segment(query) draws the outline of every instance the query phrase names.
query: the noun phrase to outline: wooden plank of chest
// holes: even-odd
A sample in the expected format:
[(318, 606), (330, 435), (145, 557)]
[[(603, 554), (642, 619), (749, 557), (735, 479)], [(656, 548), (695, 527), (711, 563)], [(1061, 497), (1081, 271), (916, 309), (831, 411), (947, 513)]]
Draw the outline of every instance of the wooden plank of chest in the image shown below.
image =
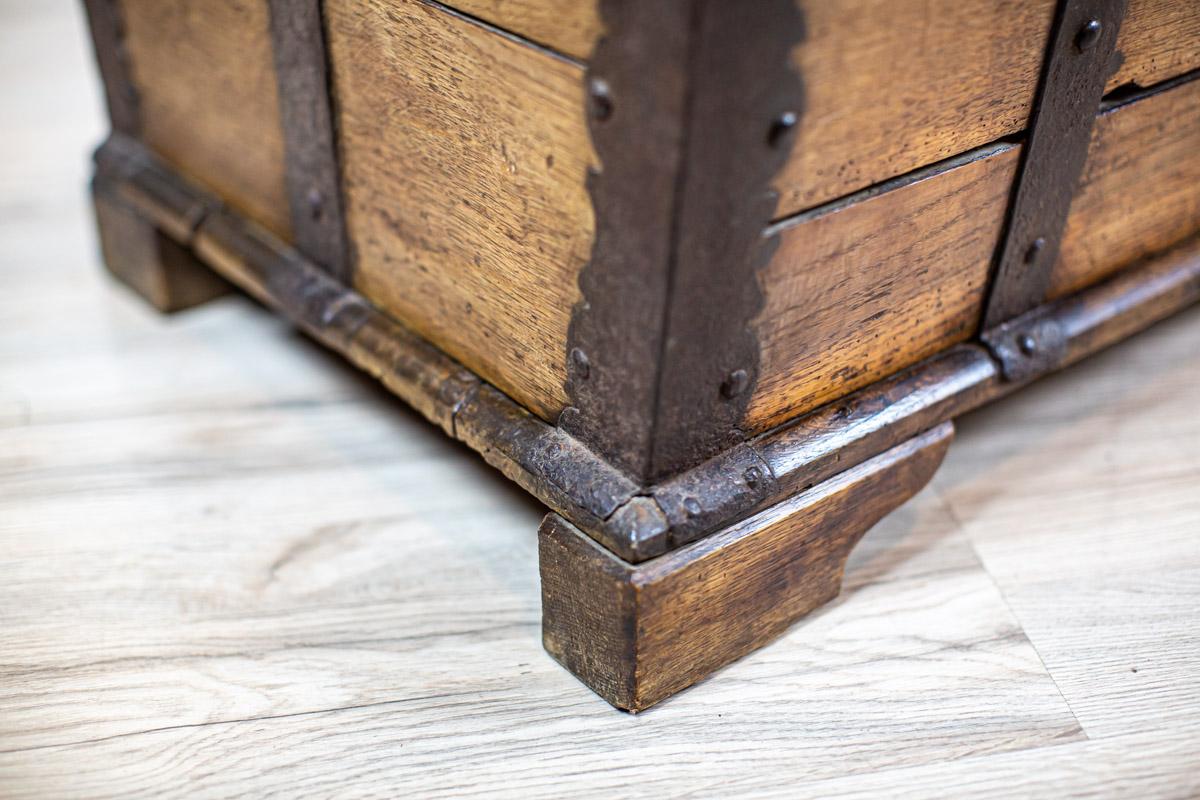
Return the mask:
[(1108, 81), (1106, 89), (1111, 90), (1131, 82), (1144, 88), (1200, 67), (1200, 3), (1193, 0), (1129, 0), (1125, 17), (1121, 25), (1116, 48), (1123, 58), (1121, 65)]
[(206, 0), (203, 4), (183, 0), (121, 0), (133, 84), (139, 94), (143, 139), (167, 162), (279, 236), (290, 239), (289, 207), (284, 184), (284, 151), (266, 0)]
[[(801, 0), (809, 36), (795, 51), (806, 88), (806, 104), (789, 162), (775, 182), (780, 194), (778, 218), (1020, 131), (1026, 126), (1044, 54), (1054, 8), (1053, 0), (976, 0), (932, 6), (924, 0)], [(1200, 3), (1169, 0), (1131, 0), (1117, 45), (1125, 61), (1108, 82), (1108, 90), (1131, 82), (1146, 87), (1200, 66)]]
[(327, 1), (325, 9), (340, 132), (348, 227), (357, 256), (353, 281), (360, 292), (542, 417), (550, 420), (563, 407), (567, 326), (578, 295), (577, 274), (589, 257), (594, 223), (584, 178), (594, 159), (586, 126), (582, 67), (513, 40), (445, 11), (413, 0)]
[(484, 20), (505, 30), (581, 60), (590, 60), (597, 38), (604, 33), (597, 0), (453, 0), (448, 4), (458, 10)]
[(797, 47), (796, 56), (807, 96), (789, 161), (775, 182), (780, 195), (776, 216), (783, 217), (1006, 136), (1024, 128), (1030, 112), (1054, 8), (1054, 0), (969, 0), (931, 5), (925, 0), (802, 0), (808, 39)]
[(1087, 164), (1071, 206), (1059, 257), (1051, 275), (1050, 297), (1062, 296), (1099, 280), (1144, 256), (1164, 249), (1200, 229), (1200, 78), (1143, 99), (1111, 110), (1099, 117), (1094, 125)]
[(754, 325), (762, 350), (758, 383), (747, 412), (746, 427), (759, 432), (879, 379), (973, 335), (978, 325), (984, 288), (1004, 216), (1019, 150), (1015, 145), (1000, 145), (983, 149), (949, 168), (934, 167), (931, 175), (788, 224), (779, 233), (780, 247), (760, 276), (766, 305)]

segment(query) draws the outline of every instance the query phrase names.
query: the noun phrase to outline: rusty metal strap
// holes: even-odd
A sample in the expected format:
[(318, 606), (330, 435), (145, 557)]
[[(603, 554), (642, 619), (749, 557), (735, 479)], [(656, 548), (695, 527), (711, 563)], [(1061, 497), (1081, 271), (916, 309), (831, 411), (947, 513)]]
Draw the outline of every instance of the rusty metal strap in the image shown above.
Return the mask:
[(338, 157), (335, 136), (322, 12), (320, 0), (270, 0), (270, 23), (285, 149), (285, 176), (294, 242), (297, 248), (320, 267), (346, 285), (350, 284), (350, 258), (344, 223)]
[(1009, 211), (1007, 229), (1000, 250), (984, 320), (984, 330), (991, 330), (1044, 302), (1073, 196), (1086, 159), (1092, 126), (1112, 67), (1113, 52), (1126, 7), (1126, 0), (1060, 0), (1030, 123), (1030, 130)]

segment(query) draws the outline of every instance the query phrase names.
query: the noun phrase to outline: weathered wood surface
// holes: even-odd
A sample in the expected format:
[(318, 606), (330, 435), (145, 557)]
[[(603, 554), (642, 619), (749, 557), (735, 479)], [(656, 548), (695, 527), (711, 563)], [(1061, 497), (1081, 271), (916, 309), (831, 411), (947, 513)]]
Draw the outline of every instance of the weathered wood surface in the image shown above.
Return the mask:
[(1120, 66), (1108, 80), (1107, 88), (1111, 90), (1131, 83), (1145, 88), (1200, 67), (1200, 4), (1189, 0), (1129, 0), (1126, 13), (1117, 42), (1117, 51), (1124, 56)]
[(284, 149), (266, 0), (214, 0), (196, 3), (185, 0), (121, 0), (132, 79), (139, 96), (141, 128), (145, 141), (166, 160), (286, 240), (291, 230), (288, 199), (285, 189)]
[[(780, 193), (778, 216), (785, 216), (1020, 131), (1027, 124), (1054, 9), (1054, 1), (975, 0), (931, 7), (921, 0), (796, 0), (807, 21), (808, 37), (795, 53), (809, 91), (791, 159), (777, 182)], [(1147, 87), (1200, 66), (1200, 4), (1175, 0), (1131, 0), (1116, 47), (1124, 59), (1108, 81), (1109, 90), (1131, 83)], [(522, 0), (452, 0), (447, 4), (512, 32), (586, 61), (603, 29), (597, 0), (545, 3)]]
[(779, 191), (778, 217), (785, 216), (985, 144), (1024, 128), (1031, 108), (1054, 7), (1053, 0), (968, 1), (938, 5), (936, 11), (924, 0), (851, 0), (847, 2), (801, 1), (808, 35), (795, 54), (805, 85), (806, 101), (789, 161), (775, 183)]
[(1191, 81), (1106, 112), (1095, 121), (1087, 162), (1069, 214), (1058, 262), (1051, 275), (1050, 297), (1062, 296), (1105, 277), (1141, 257), (1162, 250), (1200, 230), (1200, 79)]
[(845, 563), (851, 551), (868, 529), (923, 488), (943, 460), (954, 431), (948, 422), (727, 529), (636, 567), (614, 557), (556, 515), (548, 515), (539, 532), (539, 557), (542, 588), (543, 638), (546, 650), (614, 706), (633, 711), (644, 710), (780, 636), (791, 623), (835, 598), (840, 591)]
[[(852, 0), (848, 2), (800, 1), (808, 23), (808, 40), (796, 50), (808, 96), (790, 161), (777, 182), (780, 192), (778, 216), (784, 216), (1020, 131), (1027, 125), (1055, 5), (1051, 0), (975, 0), (932, 6), (922, 0)], [(1108, 82), (1109, 89), (1134, 81), (1146, 87), (1200, 66), (1200, 4), (1173, 0), (1132, 0), (1116, 46), (1126, 60)]]
[(759, 432), (875, 381), (975, 334), (985, 285), (999, 234), (1019, 153), (1016, 146), (1000, 145), (973, 154), (969, 159), (882, 192), (790, 223), (780, 231), (781, 243), (773, 259), (759, 276), (767, 302), (755, 325), (762, 352), (759, 380), (747, 414), (746, 427)]
[(586, 62), (590, 59), (597, 40), (605, 31), (599, 11), (599, 0), (451, 0), (446, 5), (490, 23), (504, 30)]
[(341, 139), (348, 226), (357, 256), (353, 277), (359, 291), (532, 410), (551, 421), (563, 406), (567, 325), (578, 295), (577, 274), (590, 255), (593, 219), (584, 179), (593, 157), (585, 123), (583, 73), (579, 66), (496, 35), (483, 27), (415, 0), (357, 2), (330, 0), (325, 8)]

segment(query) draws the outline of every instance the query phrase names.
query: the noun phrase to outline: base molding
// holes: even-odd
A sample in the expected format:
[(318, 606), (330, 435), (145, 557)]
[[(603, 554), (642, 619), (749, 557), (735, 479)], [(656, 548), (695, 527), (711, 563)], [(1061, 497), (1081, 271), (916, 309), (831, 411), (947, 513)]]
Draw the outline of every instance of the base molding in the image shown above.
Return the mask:
[(838, 596), (845, 564), (853, 547), (873, 525), (924, 487), (943, 459), (954, 432), (949, 421), (724, 530), (658, 558), (635, 565), (619, 559), (555, 513), (547, 516), (539, 529), (544, 648), (563, 665), (612, 705), (635, 712), (649, 707), (781, 635), (794, 621)]
[(93, 200), (103, 260), (111, 274), (161, 312), (175, 312), (196, 306), (232, 291), (231, 285), (197, 259), (190, 249), (166, 235), (135, 208), (122, 200), (116, 193), (100, 183), (93, 186)]

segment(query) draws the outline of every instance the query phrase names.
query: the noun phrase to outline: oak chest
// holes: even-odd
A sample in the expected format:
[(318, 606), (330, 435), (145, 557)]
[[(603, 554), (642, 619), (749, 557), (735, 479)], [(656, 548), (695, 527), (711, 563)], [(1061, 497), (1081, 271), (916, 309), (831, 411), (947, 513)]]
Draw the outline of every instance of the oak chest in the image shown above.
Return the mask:
[(240, 286), (368, 373), (552, 508), (539, 531), (545, 648), (613, 705), (639, 711), (780, 634), (792, 621), (837, 595), (845, 558), (866, 529), (921, 488), (941, 462), (956, 416), (1137, 331), (1200, 298), (1200, 4), (1194, 0), (451, 0), (87, 0), (113, 131), (97, 153), (93, 195), (109, 270), (164, 311), (185, 308)]

